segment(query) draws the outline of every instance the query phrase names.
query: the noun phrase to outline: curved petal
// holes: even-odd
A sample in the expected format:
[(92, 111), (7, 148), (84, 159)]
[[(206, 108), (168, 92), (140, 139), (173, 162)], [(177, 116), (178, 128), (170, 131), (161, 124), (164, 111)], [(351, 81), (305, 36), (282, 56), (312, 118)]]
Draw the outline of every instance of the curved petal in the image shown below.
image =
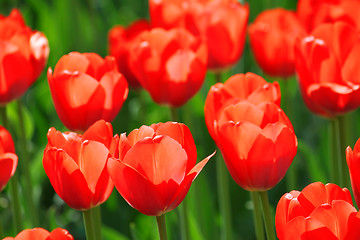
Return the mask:
[(158, 215), (162, 215), (165, 205), (158, 192), (156, 186), (147, 179), (133, 168), (122, 162), (112, 158), (110, 158), (107, 165), (108, 171), (115, 186), (118, 191), (125, 200), (133, 207), (141, 212), (146, 215), (154, 216)]
[[(80, 210), (87, 209), (91, 207), (91, 194), (84, 176), (79, 169), (76, 163), (71, 159), (67, 153), (60, 149), (52, 148), (46, 148), (44, 154), (43, 163), (44, 169), (56, 193), (72, 208)], [(74, 196), (78, 196), (75, 199)]]
[(197, 153), (195, 143), (192, 135), (189, 129), (185, 124), (172, 122), (167, 122), (165, 123), (161, 123), (154, 125), (154, 128), (156, 135), (161, 135), (168, 136), (180, 143), (186, 152), (188, 157), (186, 172), (187, 173), (195, 166), (197, 158)]
[(70, 73), (74, 73), (78, 72), (86, 73), (87, 70), (90, 64), (90, 62), (85, 55), (82, 54), (78, 52), (72, 52), (68, 54), (61, 57), (57, 63), (54, 70), (54, 77), (57, 77), (65, 71), (66, 72), (70, 74)]
[(128, 151), (123, 160), (123, 163), (132, 167), (145, 177), (156, 187), (164, 203), (168, 202), (173, 196), (176, 190), (183, 180), (185, 176), (185, 170), (187, 166), (188, 157), (185, 151), (177, 141), (167, 136), (160, 136), (153, 139), (148, 138), (138, 142)]
[(196, 178), (203, 168), (205, 166), (212, 156), (214, 156), (215, 152), (214, 152), (203, 160), (194, 166), (191, 170), (185, 177), (183, 181), (178, 188), (175, 194), (164, 211), (168, 212), (174, 209), (182, 202), (191, 186), (191, 185), (195, 178)]
[[(248, 160), (247, 160), (249, 152), (252, 148), (253, 144), (261, 132), (260, 128), (250, 123), (246, 122), (241, 122), (236, 124), (232, 122), (224, 124), (219, 128), (218, 135), (218, 143), (228, 169), (231, 175), (235, 182), (245, 189), (252, 189), (252, 183), (251, 179), (252, 177), (250, 171)], [(234, 142), (233, 139), (238, 139)]]
[(17, 235), (14, 239), (17, 240), (26, 240), (31, 239), (42, 240), (46, 240), (49, 235), (49, 232), (46, 230), (42, 228), (35, 228), (31, 229), (28, 229), (24, 230)]
[(123, 75), (114, 70), (110, 72), (106, 72), (102, 77), (100, 81), (100, 84), (103, 88), (105, 92), (104, 110), (102, 118), (108, 121), (112, 121), (116, 117), (128, 95), (128, 85), (126, 80)]
[(6, 185), (9, 180), (14, 174), (17, 166), (18, 160), (18, 158), (16, 154), (12, 153), (7, 153), (3, 154), (0, 154), (0, 193), (2, 190)]
[(85, 141), (82, 146), (77, 164), (78, 164), (78, 168), (81, 172), (86, 180), (87, 186), (93, 195), (96, 193), (95, 191), (100, 177), (102, 173), (104, 168), (106, 167), (106, 163), (109, 155), (109, 151), (104, 144), (94, 141)]
[(47, 240), (72, 240), (74, 239), (72, 235), (66, 230), (61, 228), (55, 228), (46, 239)]
[(109, 149), (110, 149), (112, 145), (114, 140), (113, 133), (113, 129), (111, 123), (107, 122), (103, 120), (98, 120), (100, 121), (97, 121), (88, 128), (85, 132), (82, 137), (82, 141), (87, 140), (92, 141), (96, 141), (102, 143)]

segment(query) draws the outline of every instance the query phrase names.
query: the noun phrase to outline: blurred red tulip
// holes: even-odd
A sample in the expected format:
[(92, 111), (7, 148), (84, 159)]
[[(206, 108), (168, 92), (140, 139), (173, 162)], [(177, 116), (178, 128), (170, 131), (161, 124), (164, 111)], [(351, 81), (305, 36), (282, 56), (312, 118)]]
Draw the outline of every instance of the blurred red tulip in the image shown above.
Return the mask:
[(50, 234), (47, 230), (46, 230), (42, 228), (36, 228), (32, 229), (28, 229), (24, 230), (18, 234), (15, 238), (9, 237), (2, 239), (5, 240), (71, 240), (75, 239), (73, 237), (67, 230), (59, 228), (54, 229)]
[(196, 38), (184, 29), (173, 29), (168, 31), (160, 28), (154, 28), (139, 35), (137, 44), (133, 46), (130, 62), (132, 69), (142, 86), (148, 91), (155, 102), (161, 104), (168, 104), (175, 107), (183, 106), (192, 96), (196, 94), (203, 84), (206, 72), (207, 56), (207, 49), (205, 43), (198, 38)]
[(249, 26), (249, 32), (250, 44), (256, 60), (259, 65), (266, 74), (273, 76), (287, 78), (295, 73), (295, 63), (294, 48), (295, 40), (297, 37), (305, 35), (305, 31), (293, 11), (277, 8), (275, 9), (267, 10), (258, 15), (255, 20), (254, 23)]
[(44, 152), (43, 165), (46, 173), (55, 191), (70, 207), (80, 210), (85, 210), (96, 206), (107, 200), (113, 189), (113, 184), (109, 176), (106, 166), (109, 158), (118, 156), (117, 148), (118, 140), (118, 136), (113, 137), (113, 132), (111, 124), (101, 120), (95, 123), (82, 135), (71, 132), (62, 133), (53, 128), (48, 131), (48, 143)]
[(10, 134), (4, 127), (0, 126), (0, 193), (6, 185), (10, 178), (14, 175), (17, 165), (18, 161), (18, 157), (15, 153), (15, 149), (13, 140)]
[(281, 94), (279, 85), (277, 82), (271, 83), (266, 82), (263, 78), (253, 73), (248, 73), (244, 74), (237, 74), (231, 77), (224, 83), (217, 83), (211, 87), (206, 98), (204, 110), (205, 112), (205, 120), (208, 130), (215, 142), (216, 138), (217, 123), (223, 110), (229, 106), (245, 100), (254, 104), (258, 104), (264, 102), (273, 102), (280, 106)]
[(355, 200), (358, 206), (360, 206), (360, 138), (356, 143), (353, 151), (350, 146), (347, 147), (346, 152), (346, 157), (347, 163), (349, 170), (351, 182), (352, 187)]
[(33, 31), (26, 25), (20, 12), (15, 8), (8, 17), (0, 15), (0, 57), (1, 61), (0, 66), (0, 106), (8, 103), (15, 99), (20, 98), (33, 83), (34, 83), (41, 73), (46, 64), (49, 52), (48, 42), (44, 34), (37, 31)]
[(235, 182), (243, 188), (249, 191), (265, 191), (272, 188), (283, 178), (293, 159), (297, 151), (297, 140), (291, 123), (285, 114), (278, 105), (270, 102), (266, 102), (255, 105), (247, 101), (242, 101), (237, 104), (227, 107), (221, 114), (218, 121), (217, 144), (223, 155), (225, 162), (230, 173)]
[(297, 15), (299, 19), (308, 32), (310, 32), (316, 28), (319, 25), (323, 23), (333, 23), (337, 21), (341, 21), (346, 22), (355, 26), (360, 27), (360, 20), (359, 16), (360, 6), (360, 1), (356, 0), (299, 0), (297, 6)]
[(64, 56), (58, 61), (53, 73), (50, 67), (48, 71), (48, 80), (55, 107), (60, 119), (66, 127), (74, 131), (84, 131), (91, 125), (98, 120), (112, 121), (121, 109), (123, 103), (127, 97), (128, 91), (128, 85), (125, 78), (118, 71), (114, 57), (108, 56), (104, 59), (95, 53), (84, 53), (72, 52)]
[(135, 75), (131, 70), (129, 60), (131, 52), (130, 53), (131, 45), (134, 43), (137, 36), (144, 31), (150, 29), (149, 23), (145, 20), (138, 20), (130, 25), (129, 27), (125, 28), (122, 26), (116, 26), (112, 28), (109, 32), (108, 36), (109, 42), (109, 51), (110, 55), (114, 56), (117, 62), (118, 67), (120, 72), (124, 75), (130, 87), (137, 88), (141, 86)]
[(357, 30), (352, 26), (343, 22), (337, 22), (333, 24), (322, 24), (315, 29), (310, 36), (300, 39), (295, 45), (296, 69), (299, 79), (301, 91), (305, 102), (310, 110), (317, 114), (330, 117), (346, 113), (359, 107), (360, 105), (360, 85), (359, 81), (360, 75), (360, 41)]
[(154, 124), (149, 127), (144, 125), (139, 129), (134, 129), (127, 137), (123, 133), (120, 138), (119, 149), (119, 160), (113, 158), (108, 161), (108, 171), (118, 191), (130, 205), (144, 214), (154, 216), (158, 216), (170, 211), (177, 207), (184, 199), (193, 181), (208, 161), (213, 155), (209, 156), (196, 165), (197, 152), (195, 144), (189, 129), (184, 124), (178, 123), (169, 122), (165, 123)]
[(168, 29), (176, 27), (183, 27), (190, 31), (194, 35), (203, 37), (206, 41), (209, 51), (208, 67), (213, 70), (221, 69), (230, 67), (236, 63), (242, 54), (245, 42), (246, 29), (249, 13), (249, 9), (248, 5), (242, 5), (236, 0), (221, 0), (203, 1), (199, 0), (195, 1), (191, 0), (182, 1), (176, 0), (150, 0), (149, 2), (151, 21), (153, 27), (162, 27)]
[(354, 237), (357, 233), (356, 229), (348, 230), (351, 228), (360, 227), (356, 209), (353, 207), (350, 192), (345, 188), (341, 188), (334, 184), (324, 184), (317, 182), (309, 185), (301, 191), (292, 191), (283, 195), (277, 206), (275, 219), (277, 234), (279, 240), (310, 240), (314, 239), (321, 240), (350, 240), (359, 239), (359, 235), (355, 238), (351, 238), (350, 236)]

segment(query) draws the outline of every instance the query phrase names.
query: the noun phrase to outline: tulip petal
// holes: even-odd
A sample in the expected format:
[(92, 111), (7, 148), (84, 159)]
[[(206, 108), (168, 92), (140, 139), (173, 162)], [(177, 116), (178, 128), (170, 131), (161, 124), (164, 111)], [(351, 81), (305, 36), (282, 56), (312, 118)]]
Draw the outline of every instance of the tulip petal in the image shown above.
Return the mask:
[(74, 239), (68, 231), (64, 229), (59, 228), (55, 228), (46, 239), (47, 240), (72, 240)]
[(155, 185), (152, 183), (145, 177), (129, 165), (125, 164), (122, 162), (112, 158), (110, 158), (107, 165), (108, 171), (115, 186), (118, 191), (122, 196), (130, 205), (144, 214), (154, 216), (162, 214), (165, 207), (164, 203)]
[(49, 235), (49, 232), (46, 230), (42, 228), (35, 228), (33, 229), (27, 229), (20, 232), (15, 238), (17, 240), (28, 240), (26, 239), (35, 240), (46, 240)]
[[(102, 143), (109, 149), (112, 144), (113, 140), (113, 129), (111, 124), (106, 122), (103, 120), (99, 120), (90, 126), (87, 130), (83, 135), (82, 137), (82, 141), (87, 140), (92, 141), (96, 141)], [(55, 145), (58, 146), (60, 145)]]
[[(69, 156), (64, 150), (53, 148), (46, 148), (44, 154), (43, 163), (44, 169), (56, 193), (71, 207), (75, 209), (87, 209), (91, 207), (90, 203), (92, 198), (88, 185), (83, 175), (79, 169), (76, 163)], [(75, 199), (74, 196), (78, 196)]]
[(109, 151), (104, 144), (94, 141), (85, 141), (82, 146), (80, 153), (79, 159), (77, 163), (80, 170), (83, 174), (88, 186), (90, 191), (95, 195), (95, 189), (99, 179), (102, 172), (105, 167), (109, 153)]
[(18, 160), (18, 158), (16, 154), (12, 153), (7, 153), (3, 154), (0, 154), (0, 167), (1, 171), (0, 178), (0, 193), (9, 180), (14, 174), (17, 166)]
[(197, 153), (195, 143), (192, 135), (188, 127), (184, 124), (180, 124), (172, 122), (165, 122), (167, 123), (159, 124), (155, 125), (154, 128), (156, 135), (161, 135), (168, 136), (177, 141), (183, 147), (187, 154), (188, 158), (186, 170), (186, 174), (187, 173), (195, 166), (197, 157)]
[(60, 58), (60, 59), (57, 63), (54, 70), (54, 75), (56, 76), (60, 75), (63, 71), (65, 71), (69, 73), (76, 73), (74, 72), (80, 73), (78, 72), (86, 73), (87, 69), (88, 69), (90, 64), (90, 60), (84, 55), (80, 53), (76, 52), (72, 52), (68, 54)]
[(190, 188), (192, 183), (210, 159), (210, 158), (214, 156), (215, 152), (214, 152), (203, 160), (194, 166), (191, 170), (186, 176), (181, 184), (178, 188), (177, 191), (174, 196), (170, 201), (168, 206), (167, 206), (165, 211), (167, 212), (172, 210), (176, 208), (183, 200), (187, 194)]
[[(147, 177), (150, 181), (156, 185), (162, 183), (163, 181), (167, 182), (172, 178), (176, 183), (180, 184), (184, 177), (187, 160), (188, 158), (186, 152), (178, 142), (167, 136), (163, 136), (156, 139), (145, 139), (136, 143), (127, 153), (123, 161), (125, 163), (137, 169), (142, 174)], [(171, 158), (171, 161), (167, 160)]]
[[(249, 152), (253, 146), (253, 144), (259, 135), (261, 131), (259, 127), (247, 122), (241, 122), (237, 124), (230, 122), (225, 124), (224, 124), (219, 128), (218, 135), (218, 139), (219, 147), (223, 155), (225, 162), (230, 173), (235, 182), (245, 189), (251, 189), (252, 185), (250, 176), (248, 160), (247, 160)], [(233, 141), (233, 139), (237, 139), (237, 141)], [(258, 173), (255, 174), (258, 176)]]
[(120, 110), (128, 94), (128, 85), (124, 76), (116, 71), (112, 71), (110, 72), (106, 72), (102, 77), (100, 81), (100, 85), (101, 85), (105, 92), (105, 99), (103, 108), (104, 108), (103, 116), (102, 117), (108, 121), (112, 121), (116, 116)]

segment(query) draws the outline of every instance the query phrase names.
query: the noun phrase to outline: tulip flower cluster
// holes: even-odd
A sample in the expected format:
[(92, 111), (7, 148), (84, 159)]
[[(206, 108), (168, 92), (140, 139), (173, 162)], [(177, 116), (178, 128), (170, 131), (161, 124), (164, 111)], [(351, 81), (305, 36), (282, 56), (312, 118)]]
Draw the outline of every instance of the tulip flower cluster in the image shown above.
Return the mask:
[[(38, 78), (46, 64), (49, 53), (49, 48), (47, 38), (40, 32), (31, 30), (25, 23), (21, 14), (18, 10), (14, 9), (8, 17), (0, 16), (0, 55), (1, 63), (0, 87), (0, 106), (8, 103), (15, 99), (20, 98), (25, 92), (35, 81)], [(21, 66), (21, 71), (17, 70), (19, 65)]]
[(234, 75), (223, 84), (218, 83), (211, 87), (206, 100), (205, 107), (205, 117), (208, 129), (211, 135), (223, 154), (224, 159), (231, 175), (237, 184), (247, 190), (254, 191), (265, 191), (275, 186), (284, 176), (296, 153), (297, 145), (297, 140), (291, 123), (279, 106), (280, 102), (280, 89), (278, 83), (269, 84), (261, 77), (251, 73)]
[[(43, 165), (52, 185), (57, 193), (70, 207), (80, 210), (90, 209), (106, 201), (110, 195), (115, 185), (119, 192), (130, 205), (147, 215), (161, 215), (176, 208), (183, 200), (192, 182), (205, 165), (211, 155), (195, 166), (197, 156), (195, 144), (189, 129), (183, 124), (169, 122), (151, 125), (150, 127), (144, 126), (131, 132), (128, 137), (123, 133), (119, 139), (118, 135), (113, 136), (112, 125), (102, 120), (95, 123), (82, 135), (71, 132), (62, 133), (51, 128), (48, 133), (48, 144), (44, 152)], [(74, 193), (80, 197), (74, 198)]]
[(333, 239), (346, 240), (357, 239), (359, 235), (360, 217), (352, 203), (352, 199), (349, 190), (340, 187), (334, 184), (324, 184), (318, 182), (310, 184), (301, 191), (292, 191), (283, 195), (277, 206), (276, 213), (276, 227), (279, 240), (292, 239)]
[[(349, 127), (357, 130), (344, 115), (360, 108), (360, 0), (298, 0), (291, 10), (273, 6), (254, 17), (251, 3), (235, 0), (148, 0), (149, 19), (136, 19), (126, 27), (118, 25), (105, 26), (117, 13), (105, 15), (103, 10), (117, 7), (98, 0), (91, 11), (76, 8), (70, 15), (65, 1), (52, 4), (31, 2), (31, 8), (23, 7), (26, 13), (48, 11), (32, 17), (30, 23), (36, 25), (49, 36), (49, 42), (43, 33), (27, 26), (19, 10), (13, 9), (8, 16), (0, 15), (0, 133), (0, 240), (65, 240), (82, 239), (84, 229), (88, 240), (126, 238), (125, 233), (101, 225), (101, 221), (110, 222), (109, 213), (117, 212), (120, 225), (129, 226), (133, 238), (142, 239), (155, 237), (136, 234), (140, 232), (152, 232), (153, 222), (144, 224), (148, 216), (154, 216), (158, 224), (160, 240), (167, 240), (165, 215), (170, 215), (171, 238), (195, 239), (237, 239), (240, 231), (232, 227), (232, 223), (242, 218), (237, 210), (245, 206), (253, 210), (256, 239), (265, 240), (264, 228), (269, 240), (306, 240), (318, 239), (345, 240), (360, 239), (360, 214), (356, 206), (360, 206), (360, 138), (352, 149), (350, 145)], [(301, 115), (300, 104), (292, 108), (294, 115), (289, 113), (289, 102), (301, 97), (310, 111), (330, 120), (330, 134), (318, 134), (317, 128), (325, 122), (314, 117), (307, 123)], [(207, 172), (201, 186), (190, 192), (191, 185), (216, 152), (197, 162), (198, 152), (202, 154), (214, 147), (213, 141), (220, 150), (215, 168)], [(249, 61), (249, 50), (265, 75), (287, 79), (296, 74), (299, 89), (291, 100), (287, 82), (266, 81)], [(236, 184), (250, 193), (252, 205), (239, 201), (239, 208), (231, 209), (232, 196), (243, 200), (243, 195), (229, 189), (227, 181), (228, 172)], [(74, 37), (76, 33), (99, 33), (98, 25), (102, 26), (101, 36), (108, 38), (108, 56), (94, 47), (104, 44), (104, 39), (91, 37), (92, 46)], [(46, 68), (51, 43), (55, 51), (43, 79), (24, 98), (29, 109), (24, 108), (20, 99)], [(149, 106), (141, 94), (145, 89), (154, 103), (170, 107), (172, 120), (168, 122), (156, 105)], [(66, 37), (53, 37), (62, 27), (54, 28), (57, 22), (66, 23), (63, 28), (69, 29), (71, 44), (65, 44)], [(91, 25), (79, 27), (77, 22), (71, 23), (82, 15), (91, 17)], [(267, 193), (277, 186), (270, 199), (276, 202), (275, 226)], [(301, 166), (293, 172), (288, 170), (299, 150)], [(55, 110), (61, 126), (49, 119), (48, 109)], [(58, 12), (51, 9), (61, 6), (69, 18), (56, 18)], [(291, 120), (299, 120), (300, 129), (295, 123), (298, 140)], [(280, 184), (285, 175), (296, 178), (294, 185), (289, 178)], [(84, 215), (84, 226), (78, 219), (78, 210)], [(307, 185), (302, 191), (292, 190), (301, 185)], [(202, 132), (206, 124), (210, 137)], [(182, 108), (200, 91), (192, 103)], [(246, 58), (237, 66), (244, 51)], [(51, 183), (52, 195), (45, 190)], [(285, 97), (281, 102), (280, 84)], [(244, 47), (248, 38), (250, 48)], [(140, 128), (132, 128), (138, 121)], [(44, 107), (51, 98), (53, 103)], [(303, 174), (300, 179), (294, 172)], [(90, 48), (90, 52), (78, 52)], [(37, 102), (44, 105), (39, 109)], [(64, 48), (55, 45), (60, 42)]]
[(249, 11), (248, 5), (242, 5), (237, 1), (233, 0), (209, 1), (154, 1), (150, 0), (149, 3), (151, 19), (149, 23), (142, 21), (135, 22), (126, 29), (120, 26), (115, 26), (109, 33), (109, 42), (110, 54), (116, 57), (119, 67), (126, 75), (131, 86), (137, 87), (138, 83), (149, 92), (153, 100), (157, 103), (178, 107), (183, 105), (199, 90), (203, 83), (207, 69), (217, 70), (230, 67), (238, 61), (244, 48), (246, 27)]

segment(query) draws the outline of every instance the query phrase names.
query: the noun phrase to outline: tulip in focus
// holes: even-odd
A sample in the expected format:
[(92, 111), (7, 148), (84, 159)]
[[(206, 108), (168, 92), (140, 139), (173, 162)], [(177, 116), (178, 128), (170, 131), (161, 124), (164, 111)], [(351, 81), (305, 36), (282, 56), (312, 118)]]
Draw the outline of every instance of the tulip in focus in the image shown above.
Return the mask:
[(297, 37), (305, 35), (305, 31), (302, 25), (301, 25), (294, 12), (279, 8), (267, 10), (258, 15), (253, 24), (249, 25), (249, 32), (250, 44), (256, 61), (265, 73), (272, 76), (285, 78), (289, 77), (295, 73), (295, 63), (294, 48), (295, 40)]
[(13, 140), (10, 134), (4, 127), (0, 126), (0, 192), (3, 190), (10, 178), (14, 175), (17, 165), (18, 161), (18, 157), (15, 153), (15, 149)]
[(206, 45), (200, 38), (196, 38), (186, 30), (178, 28), (176, 29), (166, 30), (159, 28), (155, 28), (149, 31), (144, 31), (137, 39), (138, 43), (133, 45), (130, 62), (133, 71), (144, 89), (148, 91), (154, 101), (159, 104), (167, 104), (176, 107), (182, 106), (192, 97), (196, 94), (203, 84), (206, 72), (206, 67), (208, 54)]
[(223, 110), (229, 106), (245, 100), (256, 105), (265, 102), (273, 102), (280, 106), (281, 94), (279, 85), (277, 82), (271, 83), (266, 82), (263, 78), (253, 73), (247, 73), (245, 74), (237, 74), (231, 77), (224, 83), (217, 83), (211, 87), (206, 98), (204, 110), (205, 114), (205, 121), (209, 132), (216, 143), (217, 136), (217, 129), (218, 121)]
[(49, 47), (47, 39), (41, 32), (31, 30), (28, 26), (26, 26), (23, 18), (19, 10), (13, 9), (8, 17), (0, 15), (0, 74), (0, 105), (4, 105), (16, 99), (20, 98), (33, 83), (34, 83), (41, 73), (46, 64), (49, 53)]
[(196, 36), (204, 38), (209, 50), (208, 68), (215, 70), (219, 70), (230, 67), (238, 61), (242, 54), (245, 42), (246, 29), (249, 13), (249, 9), (248, 5), (242, 5), (236, 0), (213, 0), (209, 1), (191, 0), (180, 1), (176, 0), (150, 0), (149, 4), (152, 27), (161, 27), (166, 29), (170, 29), (176, 27), (182, 27), (186, 29)]
[(132, 71), (130, 67), (130, 53), (131, 45), (134, 44), (136, 37), (144, 31), (150, 29), (149, 23), (145, 20), (138, 20), (130, 25), (129, 27), (125, 28), (122, 26), (116, 26), (112, 28), (109, 32), (108, 36), (109, 42), (109, 51), (110, 55), (115, 57), (119, 70), (125, 77), (130, 87), (137, 88), (141, 86), (135, 75)]
[(11, 237), (7, 237), (2, 240), (74, 240), (73, 236), (66, 230), (64, 229), (58, 228), (54, 229), (51, 233), (46, 230), (42, 228), (35, 228), (31, 229), (28, 229), (24, 230), (18, 234), (15, 238)]
[(356, 28), (344, 22), (337, 22), (333, 24), (323, 24), (319, 26), (308, 36), (298, 41), (295, 45), (296, 67), (303, 99), (311, 111), (326, 117), (333, 117), (357, 109), (360, 105), (360, 85), (359, 81), (360, 73), (360, 40)]
[(242, 101), (235, 105), (232, 105), (223, 110), (218, 121), (217, 144), (221, 151), (228, 169), (232, 177), (236, 183), (246, 190), (251, 191), (265, 191), (274, 187), (284, 176), (297, 152), (297, 140), (291, 123), (285, 114), (278, 105), (270, 102), (266, 102), (255, 105), (247, 101)]
[(128, 85), (125, 78), (118, 71), (114, 57), (108, 56), (104, 59), (95, 53), (84, 53), (72, 52), (62, 57), (55, 66), (54, 73), (50, 67), (48, 73), (48, 80), (56, 111), (60, 119), (67, 128), (74, 131), (84, 131), (91, 125), (98, 120), (102, 119), (106, 121), (111, 121), (116, 117), (128, 95)]
[(43, 166), (48, 177), (56, 193), (71, 207), (78, 210), (84, 210), (92, 208), (106, 201), (110, 195), (113, 189), (113, 184), (109, 176), (106, 165), (110, 157), (117, 157), (117, 152), (118, 136), (113, 137), (113, 132), (111, 124), (101, 120), (95, 123), (82, 135), (72, 132), (61, 133), (54, 128), (50, 128), (48, 135), (48, 143), (44, 152), (43, 162)]
[(283, 195), (277, 206), (275, 219), (277, 235), (280, 240), (310, 240), (314, 239), (321, 240), (350, 240), (359, 239), (360, 235), (358, 230), (360, 226), (359, 221), (359, 217), (356, 210), (352, 204), (352, 199), (349, 191), (345, 188), (340, 188), (339, 186), (330, 183), (325, 185), (319, 182), (310, 184), (301, 191), (292, 191)]
[(142, 127), (134, 130), (127, 136), (123, 133), (120, 137), (119, 150), (119, 159), (111, 158), (108, 163), (108, 167), (109, 173), (118, 191), (130, 205), (144, 214), (154, 216), (159, 216), (176, 208), (184, 199), (193, 181), (213, 154), (197, 164), (196, 163), (197, 153), (193, 138), (187, 126), (181, 123), (167, 122)]

